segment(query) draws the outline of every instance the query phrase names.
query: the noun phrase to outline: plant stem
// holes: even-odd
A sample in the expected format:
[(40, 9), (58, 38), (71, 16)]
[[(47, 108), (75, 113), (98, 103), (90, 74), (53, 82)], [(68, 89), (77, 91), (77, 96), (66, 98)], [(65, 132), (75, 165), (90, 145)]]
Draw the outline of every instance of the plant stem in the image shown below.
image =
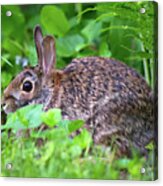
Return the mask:
[(150, 85), (150, 76), (149, 73), (150, 75), (149, 70), (148, 65), (149, 67), (148, 62), (144, 57), (143, 62), (144, 68), (145, 78), (148, 84)]
[[(149, 65), (148, 60), (145, 58), (143, 58), (143, 64), (144, 68), (145, 78), (148, 84), (151, 86), (150, 82), (150, 78)], [(141, 45), (141, 49), (144, 53), (145, 51), (145, 49), (143, 43)], [(141, 34), (140, 37), (141, 38), (142, 38)]]
[(151, 87), (154, 89), (155, 75), (155, 73), (154, 62), (152, 58), (150, 60), (150, 66), (151, 80)]

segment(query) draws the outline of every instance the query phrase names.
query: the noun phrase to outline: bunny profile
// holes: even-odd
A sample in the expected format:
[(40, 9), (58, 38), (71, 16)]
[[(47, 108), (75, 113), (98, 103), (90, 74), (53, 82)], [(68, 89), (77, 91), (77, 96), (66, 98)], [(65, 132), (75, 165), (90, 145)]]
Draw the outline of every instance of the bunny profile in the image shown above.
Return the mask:
[(34, 36), (38, 59), (38, 65), (34, 67), (30, 67), (26, 68), (19, 74), (16, 77), (4, 91), (4, 109), (6, 113), (13, 112), (19, 108), (29, 104), (43, 104), (45, 110), (56, 107), (62, 110), (63, 119), (75, 120), (76, 119), (81, 119), (85, 121), (85, 127), (91, 132), (94, 142), (98, 144), (110, 145), (114, 141), (120, 153), (129, 153), (131, 145), (137, 148), (141, 152), (145, 152), (145, 147), (154, 136), (153, 95), (152, 91), (142, 76), (138, 74), (135, 70), (120, 62), (114, 59), (99, 57), (88, 57), (73, 59), (69, 65), (62, 70), (58, 70), (55, 68), (56, 60), (56, 55), (55, 42), (53, 37), (48, 35), (43, 37), (42, 32), (40, 27), (37, 25), (34, 31)]

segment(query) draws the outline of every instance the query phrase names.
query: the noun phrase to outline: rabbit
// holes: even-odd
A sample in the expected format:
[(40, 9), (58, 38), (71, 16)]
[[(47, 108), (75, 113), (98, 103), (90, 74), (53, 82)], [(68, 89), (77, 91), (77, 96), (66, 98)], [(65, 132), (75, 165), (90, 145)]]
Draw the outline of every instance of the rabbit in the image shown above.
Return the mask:
[(106, 146), (112, 144), (120, 154), (130, 154), (132, 147), (135, 147), (141, 154), (146, 152), (145, 146), (154, 138), (154, 131), (155, 127), (154, 118), (154, 96), (153, 92), (142, 76), (133, 69), (129, 67), (124, 63), (114, 59), (103, 57), (90, 57), (76, 58), (71, 61), (71, 63), (61, 70), (57, 70), (55, 67), (56, 63), (56, 54), (55, 41), (53, 37), (49, 35), (43, 36), (40, 26), (38, 24), (34, 30), (34, 38), (38, 59), (38, 65), (34, 67), (27, 67), (19, 74), (15, 78), (4, 91), (4, 111), (7, 113), (16, 111), (19, 108), (31, 104), (43, 104), (45, 112), (46, 111), (51, 108), (61, 108), (63, 119), (73, 120), (80, 119), (85, 120), (85, 128), (91, 133), (94, 143)]

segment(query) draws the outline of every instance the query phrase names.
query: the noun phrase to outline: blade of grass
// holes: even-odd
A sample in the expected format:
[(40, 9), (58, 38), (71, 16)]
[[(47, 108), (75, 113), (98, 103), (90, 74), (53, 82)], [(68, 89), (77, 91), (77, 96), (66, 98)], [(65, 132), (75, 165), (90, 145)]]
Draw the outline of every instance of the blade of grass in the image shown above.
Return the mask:
[(12, 63), (8, 60), (5, 58), (1, 56), (1, 59), (10, 66), (13, 67)]

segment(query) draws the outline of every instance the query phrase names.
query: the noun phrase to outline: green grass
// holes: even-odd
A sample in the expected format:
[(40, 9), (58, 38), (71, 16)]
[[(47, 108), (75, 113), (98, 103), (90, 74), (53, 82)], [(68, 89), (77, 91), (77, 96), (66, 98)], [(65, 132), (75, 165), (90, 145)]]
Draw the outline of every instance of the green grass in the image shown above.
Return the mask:
[[(23, 177), (39, 177), (62, 178), (75, 178), (110, 179), (114, 180), (119, 179), (142, 180), (154, 180), (154, 162), (152, 149), (150, 152), (148, 161), (133, 150), (133, 158), (128, 158), (124, 156), (120, 158), (115, 158), (115, 150), (111, 150), (111, 147), (98, 146), (94, 144), (90, 133), (82, 127), (84, 123), (82, 120), (73, 121), (63, 120), (59, 109), (51, 109), (47, 112), (42, 111), (42, 105), (30, 105), (17, 110), (15, 113), (8, 115), (6, 124), (2, 126), (2, 150), (1, 154), (2, 162), (2, 176)], [(71, 137), (74, 132), (80, 128), (82, 128), (82, 132), (74, 137)], [(140, 171), (143, 167), (147, 170), (143, 175)], [(11, 163), (12, 165), (12, 169), (7, 170), (7, 165)], [(41, 123), (44, 122), (47, 129), (44, 130)]]

